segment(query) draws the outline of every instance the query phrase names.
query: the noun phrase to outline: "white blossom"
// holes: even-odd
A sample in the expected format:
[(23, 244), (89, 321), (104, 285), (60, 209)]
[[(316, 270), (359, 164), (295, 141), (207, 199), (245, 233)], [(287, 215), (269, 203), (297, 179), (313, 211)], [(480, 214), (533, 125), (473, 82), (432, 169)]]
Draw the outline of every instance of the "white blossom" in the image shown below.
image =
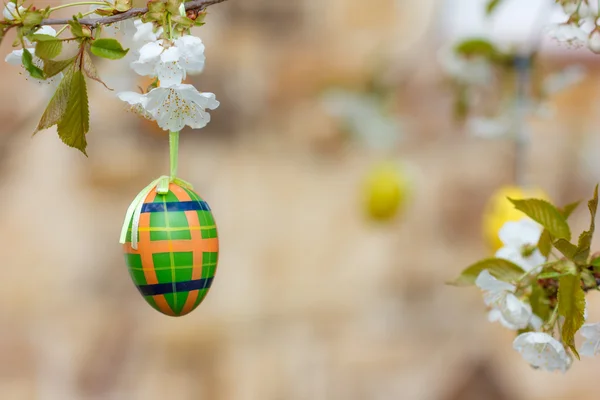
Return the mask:
[(3, 11), (3, 15), (5, 20), (10, 20), (12, 21), (21, 17), (18, 15), (26, 10), (23, 6), (19, 6), (17, 12), (17, 7), (15, 3), (13, 2), (8, 2), (5, 7)]
[(533, 366), (538, 368), (542, 368), (549, 371), (559, 370), (565, 372), (570, 367), (572, 360), (567, 354), (563, 345), (557, 340), (548, 334), (539, 332), (527, 332), (516, 337), (513, 343), (513, 348), (518, 351), (527, 362)]
[(163, 28), (161, 26), (155, 33), (153, 23), (149, 22), (144, 23), (139, 19), (134, 19), (134, 26), (136, 30), (132, 38), (134, 42), (143, 43), (148, 43), (156, 41), (161, 36), (163, 32)]
[(550, 75), (543, 81), (543, 90), (546, 95), (553, 95), (582, 81), (586, 75), (586, 70), (580, 65), (572, 65), (556, 73)]
[(438, 60), (442, 68), (447, 75), (462, 83), (478, 85), (488, 85), (493, 77), (493, 68), (489, 61), (482, 57), (466, 58), (458, 54), (452, 49), (443, 49), (438, 54)]
[(475, 282), (478, 287), (484, 291), (484, 301), (487, 306), (492, 307), (492, 311), (488, 317), (491, 322), (498, 321), (504, 326), (514, 330), (526, 328), (530, 324), (533, 315), (532, 310), (530, 305), (519, 300), (514, 294), (515, 286), (511, 284), (495, 279), (486, 269), (480, 273)]
[(163, 130), (179, 131), (186, 125), (196, 129), (204, 128), (210, 121), (210, 115), (205, 109), (215, 110), (220, 104), (212, 93), (201, 93), (194, 86), (186, 84), (177, 84), (166, 87), (158, 87), (145, 94), (140, 94), (132, 92), (124, 92), (117, 94), (120, 99), (130, 104), (135, 111), (150, 119), (155, 120)]
[(173, 41), (172, 45), (159, 42), (151, 42), (144, 45), (139, 51), (139, 59), (130, 64), (132, 69), (140, 75), (145, 76), (158, 77), (161, 86), (164, 87), (179, 84), (183, 81), (188, 73), (199, 73), (203, 70), (205, 62), (204, 50), (204, 46), (200, 38), (189, 35), (185, 35)]
[(592, 324), (586, 324), (581, 327), (579, 331), (584, 338), (585, 339), (579, 351), (580, 354), (588, 357), (592, 357), (600, 353), (600, 323), (596, 323)]
[(588, 34), (579, 26), (573, 23), (564, 23), (562, 24), (556, 24), (550, 25), (547, 29), (549, 36), (560, 42), (565, 43), (574, 47), (579, 47), (583, 46), (587, 43), (588, 39)]
[(479, 117), (472, 117), (468, 119), (466, 128), (469, 133), (474, 136), (489, 139), (502, 137), (508, 134), (512, 126), (512, 122), (508, 115), (501, 115), (495, 118)]
[(599, 31), (595, 31), (590, 35), (588, 43), (588, 47), (592, 52), (596, 53), (600, 53), (600, 33)]
[(534, 221), (528, 218), (524, 218), (516, 222), (512, 221), (505, 223), (499, 232), (499, 237), (504, 246), (497, 251), (495, 257), (500, 258), (510, 261), (519, 266), (525, 271), (530, 271), (544, 263), (546, 259), (537, 248), (533, 249), (537, 244), (543, 231), (542, 227)]
[[(24, 67), (22, 63), (23, 49), (19, 49), (13, 51), (6, 56), (5, 61), (12, 65)], [(34, 78), (28, 75), (27, 79), (31, 79), (35, 82), (39, 84), (57, 85), (62, 78), (63, 74), (61, 73), (45, 80)], [(35, 55), (35, 46), (26, 49), (32, 54), (32, 62), (37, 68), (43, 69), (43, 60), (39, 58)], [(43, 34), (52, 36), (56, 36), (56, 31), (52, 28), (48, 26), (44, 26), (35, 31), (36, 34)]]

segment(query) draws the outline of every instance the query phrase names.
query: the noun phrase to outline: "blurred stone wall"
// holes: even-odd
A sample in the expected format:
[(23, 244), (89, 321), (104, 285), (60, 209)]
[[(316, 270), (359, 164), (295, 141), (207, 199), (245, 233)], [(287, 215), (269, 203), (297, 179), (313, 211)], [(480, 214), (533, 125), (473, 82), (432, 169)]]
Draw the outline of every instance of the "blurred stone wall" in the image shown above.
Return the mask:
[[(205, 27), (198, 31), (207, 45), (207, 70), (192, 81), (203, 90), (215, 92), (222, 103), (205, 131), (182, 133), (179, 171), (210, 202), (217, 220), (222, 248), (217, 277), (208, 297), (194, 313), (179, 320), (160, 315), (145, 304), (130, 281), (117, 239), (128, 202), (150, 181), (168, 170), (167, 137), (126, 110), (113, 94), (91, 81), (90, 96), (94, 99), (88, 159), (61, 144), (53, 129), (30, 136), (49, 94), (16, 77), (14, 67), (0, 65), (3, 92), (19, 95), (0, 97), (0, 174), (3, 193), (0, 230), (4, 277), (0, 282), (0, 399), (148, 399), (321, 400), (572, 399), (597, 399), (594, 381), (598, 360), (585, 360), (564, 377), (531, 370), (511, 348), (512, 336), (499, 325), (489, 325), (478, 290), (456, 289), (443, 285), (467, 264), (488, 254), (480, 236), (480, 217), (486, 200), (496, 187), (511, 181), (512, 145), (506, 141), (492, 142), (469, 138), (451, 123), (449, 94), (442, 89), (435, 61), (435, 1), (374, 0), (366, 6), (357, 0), (314, 1), (230, 1), (212, 8)], [(401, 82), (398, 106), (410, 129), (396, 156), (409, 165), (415, 181), (414, 195), (401, 218), (388, 225), (373, 225), (361, 214), (360, 183), (367, 169), (382, 156), (345, 141), (337, 124), (320, 106), (316, 95), (330, 84), (364, 88), (378, 56), (389, 62), (392, 81)], [(554, 120), (531, 121), (532, 131), (531, 175), (559, 204), (590, 196), (595, 174), (593, 151), (585, 160), (580, 153), (595, 136), (598, 76), (593, 63), (589, 80), (555, 99), (560, 111)], [(118, 66), (105, 63), (99, 67), (109, 84), (134, 89), (138, 80)], [(585, 209), (573, 216), (577, 228), (585, 226)], [(590, 305), (590, 319), (600, 317), (596, 299)]]

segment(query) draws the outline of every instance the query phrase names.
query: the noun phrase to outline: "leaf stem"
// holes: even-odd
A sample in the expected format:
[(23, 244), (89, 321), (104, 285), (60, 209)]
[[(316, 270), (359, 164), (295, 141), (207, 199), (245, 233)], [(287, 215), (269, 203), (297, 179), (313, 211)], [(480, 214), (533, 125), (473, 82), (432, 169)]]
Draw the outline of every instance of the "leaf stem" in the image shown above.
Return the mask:
[(109, 7), (111, 6), (106, 2), (94, 1), (82, 1), (80, 2), (79, 2), (64, 4), (51, 8), (50, 7), (50, 12), (56, 11), (57, 10), (66, 8), (74, 6), (91, 5), (103, 5)]
[(178, 159), (179, 137), (179, 132), (170, 131), (169, 135), (170, 157), (170, 177), (172, 181), (175, 177), (176, 178), (178, 166)]

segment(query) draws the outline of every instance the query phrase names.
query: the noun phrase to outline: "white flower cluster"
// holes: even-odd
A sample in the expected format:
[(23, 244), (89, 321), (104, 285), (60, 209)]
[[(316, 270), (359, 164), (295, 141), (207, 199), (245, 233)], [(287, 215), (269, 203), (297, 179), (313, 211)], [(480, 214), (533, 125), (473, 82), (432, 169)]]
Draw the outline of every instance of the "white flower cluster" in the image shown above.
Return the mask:
[(587, 0), (563, 0), (560, 3), (564, 12), (568, 17), (568, 21), (558, 24), (550, 25), (547, 30), (549, 35), (560, 42), (562, 42), (574, 47), (582, 47), (586, 46), (593, 52), (600, 53), (600, 20), (598, 10), (594, 10), (589, 4)]
[[(483, 291), (485, 304), (491, 308), (488, 317), (491, 323), (497, 321), (507, 328), (513, 330), (519, 330), (526, 329), (531, 330), (517, 336), (513, 343), (513, 348), (519, 352), (526, 361), (534, 367), (552, 371), (558, 370), (565, 372), (572, 363), (572, 359), (561, 342), (548, 333), (541, 331), (543, 322), (541, 318), (533, 313), (531, 305), (517, 297), (515, 285), (501, 281), (492, 276), (489, 271), (484, 270), (479, 275), (475, 283)], [(525, 218), (517, 222), (507, 222), (501, 229), (499, 234), (504, 246), (496, 252), (496, 257), (508, 260), (519, 266), (526, 272), (533, 272), (546, 262), (546, 258), (535, 248), (540, 238), (542, 231), (542, 227), (531, 219)], [(600, 323), (584, 324), (579, 331), (584, 341), (578, 351), (581, 355), (592, 357), (600, 353)], [(583, 317), (587, 318), (587, 310)]]
[[(210, 115), (206, 110), (213, 110), (220, 106), (213, 93), (200, 93), (194, 86), (182, 83), (187, 75), (201, 73), (205, 64), (204, 45), (200, 38), (190, 35), (185, 35), (172, 39), (162, 39), (163, 28), (156, 29), (151, 22), (145, 23), (137, 19), (133, 21), (127, 20), (112, 25), (110, 33), (122, 32), (124, 41), (130, 48), (130, 54), (136, 58), (129, 65), (137, 74), (158, 79), (158, 85), (147, 93), (125, 92), (118, 93), (118, 97), (129, 104), (133, 110), (148, 119), (156, 121), (160, 128), (170, 131), (181, 131), (186, 125), (196, 129), (205, 127), (210, 122)], [(13, 20), (20, 18), (18, 13), (24, 11), (23, 7), (16, 8), (15, 3), (8, 2), (3, 11), (4, 19)], [(10, 64), (21, 66), (24, 49), (12, 51), (4, 60)], [(35, 46), (25, 40), (32, 57), (33, 64), (43, 70), (43, 60), (35, 56)], [(63, 78), (61, 73), (47, 80), (31, 78), (38, 83), (57, 84)], [(56, 36), (56, 31), (51, 27), (43, 26), (34, 33)]]
[(200, 38), (189, 35), (185, 35), (173, 40), (159, 39), (160, 32), (154, 34), (151, 23), (136, 23), (136, 35), (146, 42), (137, 52), (138, 58), (129, 65), (139, 75), (152, 77), (158, 80), (159, 86), (144, 94), (133, 92), (120, 92), (117, 97), (131, 105), (132, 109), (141, 115), (156, 122), (162, 129), (172, 131), (179, 131), (186, 125), (196, 129), (205, 127), (210, 122), (210, 115), (206, 110), (213, 110), (220, 106), (213, 93), (200, 93), (194, 86), (182, 83), (188, 74), (196, 74), (202, 72), (205, 63), (204, 46)]

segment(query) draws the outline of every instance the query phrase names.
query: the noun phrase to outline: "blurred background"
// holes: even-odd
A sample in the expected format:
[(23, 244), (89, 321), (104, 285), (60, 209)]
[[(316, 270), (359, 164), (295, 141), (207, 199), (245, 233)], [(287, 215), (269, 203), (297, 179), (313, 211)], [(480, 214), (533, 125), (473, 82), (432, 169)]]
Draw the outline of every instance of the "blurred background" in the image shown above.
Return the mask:
[[(53, 128), (30, 137), (53, 91), (25, 80), (14, 65), (0, 64), (0, 153), (2, 276), (0, 286), (0, 399), (106, 399), (361, 400), (598, 399), (597, 376), (600, 360), (583, 359), (565, 375), (532, 370), (512, 348), (513, 332), (488, 321), (479, 289), (461, 289), (444, 285), (469, 264), (493, 254), (482, 233), (482, 217), (489, 199), (499, 187), (514, 184), (515, 145), (508, 135), (490, 140), (470, 133), (466, 124), (455, 119), (455, 93), (440, 62), (440, 51), (469, 34), (489, 38), (501, 44), (537, 40), (554, 13), (540, 17), (542, 1), (506, 0), (493, 18), (484, 17), (484, 0), (294, 0), (231, 0), (210, 8), (206, 25), (196, 31), (206, 44), (207, 65), (204, 74), (188, 79), (202, 91), (214, 92), (221, 103), (206, 130), (182, 132), (179, 171), (211, 205), (219, 230), (221, 249), (218, 271), (211, 292), (197, 310), (184, 318), (169, 318), (147, 306), (130, 280), (118, 240), (124, 212), (137, 193), (153, 179), (168, 172), (168, 137), (151, 123), (141, 120), (100, 83), (88, 82), (92, 103), (88, 158), (62, 144)], [(528, 113), (525, 120), (529, 142), (524, 159), (528, 183), (542, 189), (558, 205), (589, 198), (600, 175), (600, 58), (585, 49), (577, 50), (543, 39), (538, 61), (548, 74), (576, 64), (587, 71), (581, 79), (543, 102), (549, 113)], [(366, 203), (381, 162), (401, 166), (402, 191), (399, 209), (377, 214)], [(133, 90), (146, 84), (122, 63), (98, 61), (99, 74), (116, 90)], [(600, 295), (591, 294), (588, 305), (589, 321), (600, 321)], [(584, 206), (571, 218), (576, 232), (588, 224)], [(11, 51), (12, 35), (1, 44), (5, 55)], [(373, 100), (372, 93), (385, 93), (385, 102)]]

